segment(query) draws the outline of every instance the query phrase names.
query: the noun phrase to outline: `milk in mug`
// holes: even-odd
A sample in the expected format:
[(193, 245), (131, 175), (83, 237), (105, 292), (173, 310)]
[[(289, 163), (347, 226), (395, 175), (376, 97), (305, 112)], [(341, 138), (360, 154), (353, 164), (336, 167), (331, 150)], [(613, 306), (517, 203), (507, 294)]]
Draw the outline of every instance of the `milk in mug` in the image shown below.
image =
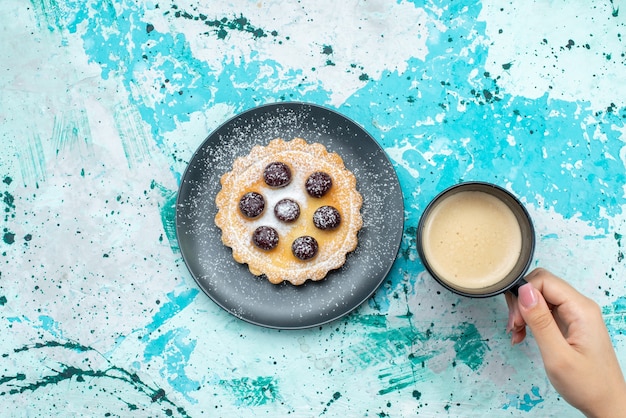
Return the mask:
[(494, 285), (506, 277), (513, 269), (521, 255), (522, 247), (522, 232), (516, 216), (506, 204), (496, 197), (482, 191), (463, 191), (453, 194), (438, 202), (427, 216), (422, 233), (422, 244), (425, 257), (434, 273), (442, 280), (457, 288), (478, 289)]

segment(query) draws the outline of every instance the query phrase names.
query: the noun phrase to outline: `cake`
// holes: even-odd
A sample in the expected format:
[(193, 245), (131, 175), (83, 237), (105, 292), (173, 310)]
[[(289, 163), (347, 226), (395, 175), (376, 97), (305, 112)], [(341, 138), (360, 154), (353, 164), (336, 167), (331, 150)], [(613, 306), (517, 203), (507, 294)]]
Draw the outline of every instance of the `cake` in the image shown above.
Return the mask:
[(253, 146), (248, 155), (235, 159), (231, 170), (221, 177), (221, 188), (216, 197), (217, 213), (214, 221), (221, 230), (223, 243), (232, 249), (233, 258), (239, 263), (247, 264), (251, 273), (257, 276), (265, 276), (270, 283), (277, 284), (286, 281), (300, 286), (308, 280), (317, 281), (326, 277), (329, 271), (340, 268), (345, 262), (347, 254), (355, 250), (358, 242), (358, 233), (363, 224), (361, 213), (362, 197), (356, 187), (356, 178), (345, 166), (342, 158), (336, 153), (328, 152), (323, 144), (308, 142), (299, 137), (288, 141), (278, 138), (269, 142), (267, 146)]

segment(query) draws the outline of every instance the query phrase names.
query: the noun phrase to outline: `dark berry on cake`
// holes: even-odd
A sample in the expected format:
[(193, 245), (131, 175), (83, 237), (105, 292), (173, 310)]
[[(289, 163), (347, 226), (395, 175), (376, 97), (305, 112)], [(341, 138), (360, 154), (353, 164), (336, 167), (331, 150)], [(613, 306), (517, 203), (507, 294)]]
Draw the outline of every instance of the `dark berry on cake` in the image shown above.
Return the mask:
[(283, 187), (287, 185), (291, 182), (292, 177), (290, 167), (284, 163), (280, 162), (273, 162), (265, 167), (263, 174), (264, 179), (266, 184), (271, 187), (276, 188)]
[(296, 238), (292, 244), (292, 252), (294, 256), (301, 260), (308, 260), (314, 258), (318, 251), (318, 244), (314, 237), (308, 236), (302, 236), (297, 238)]
[(275, 216), (280, 220), (284, 222), (293, 222), (299, 217), (300, 213), (300, 208), (297, 202), (288, 198), (286, 198), (281, 200), (275, 205), (274, 210)]
[(331, 206), (322, 206), (316, 210), (313, 215), (313, 221), (315, 226), (320, 229), (325, 230), (334, 229), (338, 227), (341, 221), (341, 217), (339, 211), (335, 208)]
[(276, 247), (278, 244), (279, 239), (277, 231), (273, 228), (266, 226), (259, 226), (253, 233), (252, 239), (255, 245), (260, 248), (264, 250), (270, 250)]
[(265, 206), (265, 201), (262, 195), (258, 193), (254, 192), (248, 192), (241, 197), (239, 204), (239, 208), (243, 215), (249, 218), (255, 218), (259, 216), (264, 210)]
[(319, 198), (325, 195), (329, 191), (332, 186), (332, 179), (329, 174), (319, 171), (310, 175), (306, 180), (305, 187), (308, 193), (313, 197)]

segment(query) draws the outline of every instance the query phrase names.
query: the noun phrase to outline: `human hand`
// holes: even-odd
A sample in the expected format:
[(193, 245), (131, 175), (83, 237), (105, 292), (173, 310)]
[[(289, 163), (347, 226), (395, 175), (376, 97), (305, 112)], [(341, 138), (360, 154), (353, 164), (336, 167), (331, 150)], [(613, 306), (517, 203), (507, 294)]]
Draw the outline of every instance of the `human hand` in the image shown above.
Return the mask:
[(546, 372), (555, 389), (562, 395), (565, 400), (589, 417), (623, 417), (626, 412), (626, 384), (599, 307), (595, 302), (581, 294), (563, 280), (544, 269), (536, 269), (525, 278), (529, 283), (519, 287), (518, 298), (507, 292), (506, 299), (509, 309), (509, 321), (507, 327), (513, 345), (522, 342), (526, 336), (526, 324), (530, 328), (540, 350)]

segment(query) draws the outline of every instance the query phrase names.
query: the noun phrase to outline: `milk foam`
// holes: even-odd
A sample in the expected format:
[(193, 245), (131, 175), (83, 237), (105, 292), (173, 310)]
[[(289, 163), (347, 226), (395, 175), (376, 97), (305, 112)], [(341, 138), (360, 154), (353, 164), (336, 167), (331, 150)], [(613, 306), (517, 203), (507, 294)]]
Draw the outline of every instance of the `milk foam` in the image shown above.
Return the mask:
[(514, 213), (504, 202), (489, 194), (478, 191), (463, 191), (449, 196), (436, 204), (428, 215), (422, 233), (424, 255), (434, 273), (441, 279), (456, 287), (477, 289), (487, 287), (499, 282), (514, 268), (520, 256), (522, 247), (522, 238), (521, 229)]

